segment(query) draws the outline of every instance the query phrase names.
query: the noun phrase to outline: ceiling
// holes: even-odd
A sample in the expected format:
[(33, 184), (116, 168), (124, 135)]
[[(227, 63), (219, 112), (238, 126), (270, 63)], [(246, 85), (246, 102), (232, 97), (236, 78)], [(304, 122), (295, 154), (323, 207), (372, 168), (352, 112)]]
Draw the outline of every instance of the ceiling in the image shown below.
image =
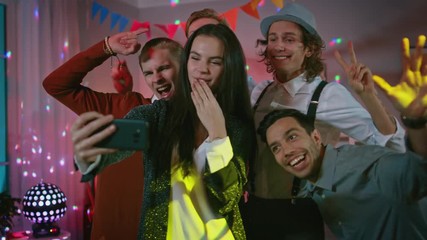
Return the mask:
[[(136, 7), (140, 9), (154, 7), (166, 6), (170, 6), (171, 4), (171, 0), (119, 0), (126, 3), (132, 6)], [(178, 0), (180, 5), (181, 4), (200, 3), (219, 2), (223, 1), (223, 2), (228, 1), (230, 0)]]

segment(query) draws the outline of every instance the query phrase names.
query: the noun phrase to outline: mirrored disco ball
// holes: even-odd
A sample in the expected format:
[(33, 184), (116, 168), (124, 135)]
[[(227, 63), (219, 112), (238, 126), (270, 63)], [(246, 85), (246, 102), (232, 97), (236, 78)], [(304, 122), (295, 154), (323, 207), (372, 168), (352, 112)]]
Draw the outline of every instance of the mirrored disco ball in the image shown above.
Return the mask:
[(26, 193), (22, 200), (23, 210), (22, 212), (27, 219), (34, 223), (52, 223), (58, 220), (64, 216), (67, 210), (66, 203), (67, 200), (64, 194), (57, 185), (46, 183), (42, 181), (40, 183), (30, 188)]

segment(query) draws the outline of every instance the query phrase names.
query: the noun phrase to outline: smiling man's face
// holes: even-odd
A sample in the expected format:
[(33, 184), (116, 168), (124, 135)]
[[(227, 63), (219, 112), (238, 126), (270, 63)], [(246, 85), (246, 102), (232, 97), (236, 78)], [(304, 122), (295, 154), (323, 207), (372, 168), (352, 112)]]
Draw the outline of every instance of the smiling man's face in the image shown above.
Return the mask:
[(275, 158), (277, 163), (283, 167), (286, 171), (299, 178), (306, 179), (313, 182), (317, 181), (317, 177), (320, 170), (321, 164), (320, 152), (322, 147), (320, 135), (316, 128), (310, 135), (298, 122), (298, 121), (291, 117), (285, 117), (280, 119), (279, 119), (268, 128), (266, 132), (266, 137), (267, 143)]
[(277, 21), (270, 26), (267, 39), (267, 56), (275, 70), (280, 75), (284, 75), (287, 79), (291, 79), (299, 75), (304, 71), (303, 66), (305, 58), (311, 56), (311, 52), (304, 45), (302, 41), (302, 32), (300, 27), (295, 23), (287, 21)]

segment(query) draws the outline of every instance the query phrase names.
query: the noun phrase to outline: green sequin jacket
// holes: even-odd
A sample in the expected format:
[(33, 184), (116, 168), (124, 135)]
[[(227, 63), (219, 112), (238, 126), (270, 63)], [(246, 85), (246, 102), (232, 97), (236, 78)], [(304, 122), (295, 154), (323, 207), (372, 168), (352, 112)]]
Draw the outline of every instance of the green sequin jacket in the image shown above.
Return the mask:
[[(207, 171), (204, 172), (203, 177), (210, 205), (215, 212), (223, 216), (226, 220), (231, 231), (236, 239), (246, 239), (238, 204), (242, 194), (244, 185), (247, 181), (246, 168), (247, 161), (252, 157), (253, 151), (256, 147), (255, 133), (250, 124), (245, 123), (234, 118), (228, 118), (226, 121), (226, 128), (233, 150), (234, 156), (228, 165), (224, 168), (212, 174)], [(155, 168), (152, 148), (143, 151), (144, 157), (144, 176), (145, 174), (143, 203), (139, 228), (138, 239), (166, 239), (168, 219), (168, 208), (171, 192), (171, 168), (170, 164), (162, 169), (161, 174), (156, 174)], [(167, 101), (161, 100), (157, 100), (153, 104), (136, 107), (127, 114), (125, 118), (132, 119), (142, 119), (149, 122), (150, 126), (150, 146), (156, 146), (159, 141), (162, 141), (157, 133), (161, 132), (165, 127), (165, 122), (170, 105)], [(121, 151), (111, 155), (104, 155), (99, 165), (91, 172), (83, 176), (82, 181), (87, 181), (91, 179), (104, 168), (123, 159), (131, 153), (127, 151)]]

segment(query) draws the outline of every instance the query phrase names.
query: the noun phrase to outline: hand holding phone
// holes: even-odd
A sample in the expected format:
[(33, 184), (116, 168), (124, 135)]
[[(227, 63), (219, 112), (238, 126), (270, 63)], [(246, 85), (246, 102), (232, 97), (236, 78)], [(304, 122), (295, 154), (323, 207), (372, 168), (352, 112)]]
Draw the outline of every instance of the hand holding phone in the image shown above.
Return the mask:
[(110, 148), (122, 150), (144, 150), (148, 148), (149, 144), (149, 124), (145, 121), (141, 120), (121, 119), (115, 119), (111, 122), (116, 126), (116, 131), (111, 135), (97, 144), (96, 145), (97, 147), (106, 148)]

